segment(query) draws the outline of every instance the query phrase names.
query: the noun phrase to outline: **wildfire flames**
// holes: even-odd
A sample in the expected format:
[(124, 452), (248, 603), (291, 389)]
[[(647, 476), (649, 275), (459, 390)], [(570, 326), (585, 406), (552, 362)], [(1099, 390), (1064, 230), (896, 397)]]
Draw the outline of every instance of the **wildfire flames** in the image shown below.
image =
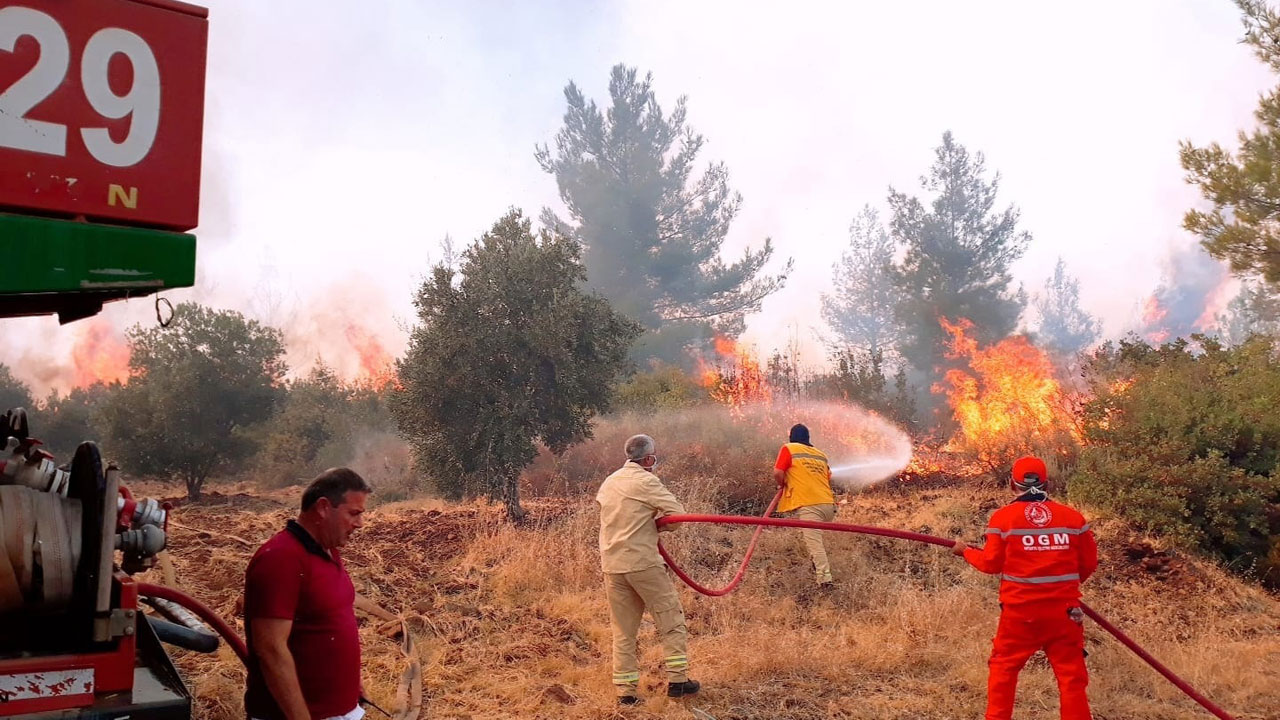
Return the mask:
[(699, 358), (701, 382), (715, 401), (728, 405), (738, 415), (746, 405), (753, 403), (771, 403), (772, 392), (764, 372), (750, 349), (741, 347), (731, 339), (718, 335), (713, 342), (719, 358), (714, 367)]
[(108, 321), (96, 318), (82, 324), (77, 330), (77, 335), (71, 351), (73, 387), (82, 388), (98, 383), (128, 382), (130, 374), (129, 362), (130, 352), (128, 346)]
[(345, 330), (345, 337), (357, 354), (359, 361), (358, 376), (354, 379), (354, 384), (368, 386), (375, 390), (381, 390), (392, 384), (397, 382), (393, 356), (386, 350), (381, 341), (367, 330), (357, 325), (349, 323)]
[(1047, 354), (1035, 347), (1023, 336), (1013, 336), (983, 350), (969, 334), (974, 325), (964, 318), (953, 324), (944, 318), (939, 322), (951, 336), (950, 357), (967, 361), (968, 369), (952, 369), (932, 388), (935, 393), (945, 394), (960, 428), (947, 449), (973, 451), (984, 463), (1001, 463), (1017, 453), (1032, 451), (1039, 446), (1056, 444), (1053, 439), (1065, 433), (1074, 435), (1074, 429), (1069, 421), (1064, 394), (1054, 375), (1054, 368)]
[(907, 465), (911, 457), (911, 441), (902, 430), (870, 411), (838, 402), (803, 400), (773, 387), (766, 372), (752, 350), (724, 337), (717, 337), (714, 344), (717, 356), (713, 365), (699, 358), (699, 374), (701, 383), (713, 400), (727, 407), (731, 418), (751, 436), (768, 438), (770, 442), (784, 442), (791, 424), (803, 421), (813, 429), (817, 443), (832, 459), (833, 482), (842, 487), (862, 486), (891, 477)]
[(1224, 275), (1224, 279), (1206, 296), (1204, 307), (1200, 315), (1193, 324), (1194, 329), (1201, 332), (1210, 332), (1219, 327), (1220, 321), (1219, 314), (1225, 312), (1231, 300), (1240, 287), (1238, 283), (1231, 275)]

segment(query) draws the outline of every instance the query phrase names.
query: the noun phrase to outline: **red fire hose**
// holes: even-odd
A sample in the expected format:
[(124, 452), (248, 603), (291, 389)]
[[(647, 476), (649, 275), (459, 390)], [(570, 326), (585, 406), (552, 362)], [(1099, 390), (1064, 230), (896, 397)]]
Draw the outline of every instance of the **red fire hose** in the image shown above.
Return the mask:
[[(764, 527), (779, 527), (802, 528), (856, 533), (903, 539), (951, 548), (959, 541), (918, 533), (869, 526), (768, 517), (779, 501), (783, 491), (779, 490), (762, 517), (695, 514), (672, 515), (658, 519), (657, 526), (662, 526), (682, 523), (703, 523), (757, 526), (740, 567), (731, 582), (723, 588), (716, 590), (706, 588), (691, 579), (673, 560), (665, 548), (659, 543), (659, 552), (675, 574), (698, 593), (711, 596), (722, 596), (731, 592), (742, 580), (760, 535)], [(1143, 649), (1134, 641), (1091, 608), (1081, 602), (1081, 609), (1101, 627), (1127, 647), (1184, 693), (1221, 720), (1236, 720), (1196, 690)]]
[(137, 590), (140, 595), (165, 599), (176, 603), (192, 611), (224, 638), (243, 663), (247, 663), (248, 651), (245, 642), (230, 625), (208, 607), (185, 593), (170, 587), (139, 582)]
[[(701, 594), (716, 597), (727, 595), (734, 590), (743, 578), (760, 536), (764, 529), (766, 523), (751, 523), (757, 524), (742, 562), (736, 574), (729, 584), (720, 589), (709, 589), (697, 583), (681, 570), (659, 542), (658, 549), (668, 566), (687, 584)], [(683, 522), (724, 522), (732, 524), (734, 516), (692, 515), (679, 515), (658, 519), (658, 526)], [(767, 518), (773, 511), (780, 500), (783, 491), (779, 490), (766, 510), (763, 517)], [(756, 518), (745, 518), (752, 521)]]

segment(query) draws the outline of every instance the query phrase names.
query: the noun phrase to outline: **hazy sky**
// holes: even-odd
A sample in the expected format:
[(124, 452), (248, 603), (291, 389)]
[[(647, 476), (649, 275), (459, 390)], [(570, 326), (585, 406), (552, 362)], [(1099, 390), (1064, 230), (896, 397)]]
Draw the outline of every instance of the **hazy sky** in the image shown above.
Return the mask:
[[(795, 256), (793, 279), (748, 322), (748, 337), (766, 351), (795, 335), (820, 333), (819, 298), (848, 239), (847, 226), (863, 203), (883, 208), (888, 186), (914, 192), (945, 129), (1002, 175), (1001, 200), (1018, 205), (1034, 240), (1015, 275), (1033, 291), (1060, 255), (1081, 281), (1083, 301), (1113, 335), (1137, 324), (1138, 304), (1160, 284), (1172, 256), (1195, 243), (1180, 227), (1182, 212), (1200, 200), (1177, 164), (1178, 140), (1231, 142), (1240, 128), (1250, 126), (1258, 94), (1277, 82), (1242, 44), (1238, 12), (1229, 0), (1137, 0), (1064, 3), (921, 1), (911, 3), (573, 2), (215, 0), (210, 5), (210, 41), (198, 289), (168, 294), (245, 310), (286, 327), (296, 365), (320, 354), (341, 367), (351, 364), (350, 322), (369, 328), (397, 354), (412, 315), (411, 294), (449, 234), (459, 246), (480, 235), (511, 205), (535, 216), (542, 206), (560, 207), (553, 178), (541, 172), (533, 157), (535, 144), (551, 142), (564, 114), (563, 86), (571, 79), (604, 104), (609, 68), (619, 61), (651, 72), (665, 110), (687, 94), (690, 124), (708, 139), (702, 159), (724, 161), (745, 202), (725, 249), (731, 257), (771, 236), (777, 247), (775, 266)], [(0, 360), (12, 365), (39, 355), (55, 363), (76, 332), (47, 319), (5, 324)], [(120, 327), (152, 316), (150, 301), (111, 306), (103, 316)]]

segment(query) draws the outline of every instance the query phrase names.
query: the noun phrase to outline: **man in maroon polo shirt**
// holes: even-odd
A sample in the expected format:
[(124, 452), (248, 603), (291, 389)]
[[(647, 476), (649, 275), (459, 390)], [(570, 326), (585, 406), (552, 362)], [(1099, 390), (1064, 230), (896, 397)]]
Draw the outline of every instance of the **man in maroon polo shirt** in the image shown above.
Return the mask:
[(303, 493), (299, 516), (257, 550), (246, 571), (244, 612), (249, 654), (249, 672), (244, 704), (250, 720), (359, 720), (364, 714), (361, 706), (361, 652), (354, 609), (355, 591), (338, 552), (354, 530), (362, 527), (365, 501), (372, 489), (360, 475), (344, 467), (322, 472)]

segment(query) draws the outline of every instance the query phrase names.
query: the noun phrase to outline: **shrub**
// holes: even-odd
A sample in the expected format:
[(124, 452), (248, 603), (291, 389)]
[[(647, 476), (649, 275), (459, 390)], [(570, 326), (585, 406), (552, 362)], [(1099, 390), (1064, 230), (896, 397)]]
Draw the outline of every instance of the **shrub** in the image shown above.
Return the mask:
[(1085, 371), (1094, 395), (1082, 411), (1086, 445), (1069, 486), (1073, 497), (1120, 514), (1144, 529), (1166, 536), (1185, 547), (1202, 549), (1218, 557), (1239, 573), (1253, 574), (1270, 587), (1280, 587), (1280, 450), (1280, 372), (1275, 340), (1258, 337), (1230, 349), (1206, 337), (1153, 347), (1135, 339), (1101, 347), (1087, 362)]
[(693, 378), (675, 366), (655, 362), (649, 371), (635, 373), (616, 387), (613, 403), (614, 408), (620, 411), (651, 411), (657, 409), (676, 409), (690, 407), (709, 400), (708, 391)]

